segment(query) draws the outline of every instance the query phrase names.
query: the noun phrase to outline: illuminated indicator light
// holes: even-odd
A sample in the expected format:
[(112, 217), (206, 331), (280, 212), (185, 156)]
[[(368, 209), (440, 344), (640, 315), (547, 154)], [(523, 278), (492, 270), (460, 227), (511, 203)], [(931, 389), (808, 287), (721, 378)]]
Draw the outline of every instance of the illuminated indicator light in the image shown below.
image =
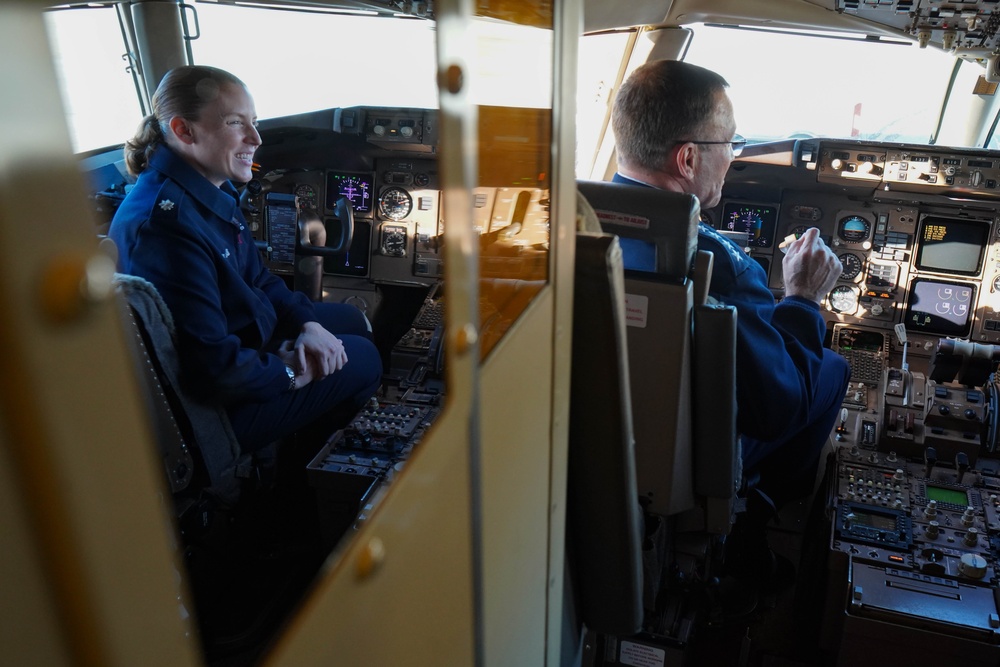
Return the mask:
[(896, 555), (890, 555), (887, 560), (898, 563), (902, 563), (904, 562), (904, 558), (902, 556)]

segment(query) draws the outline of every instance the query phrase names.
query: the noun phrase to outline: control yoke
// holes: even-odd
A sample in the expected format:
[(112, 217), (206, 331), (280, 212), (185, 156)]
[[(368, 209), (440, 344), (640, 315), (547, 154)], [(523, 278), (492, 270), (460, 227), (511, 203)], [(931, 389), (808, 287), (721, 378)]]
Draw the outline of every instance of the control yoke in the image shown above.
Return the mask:
[(337, 243), (332, 244), (328, 241), (325, 245), (311, 245), (308, 238), (303, 240), (301, 232), (297, 241), (295, 253), (302, 256), (318, 256), (325, 257), (329, 256), (342, 255), (350, 249), (353, 240), (354, 226), (353, 208), (349, 200), (345, 197), (340, 197), (334, 207), (334, 212), (340, 223), (340, 234), (338, 239), (331, 239)]

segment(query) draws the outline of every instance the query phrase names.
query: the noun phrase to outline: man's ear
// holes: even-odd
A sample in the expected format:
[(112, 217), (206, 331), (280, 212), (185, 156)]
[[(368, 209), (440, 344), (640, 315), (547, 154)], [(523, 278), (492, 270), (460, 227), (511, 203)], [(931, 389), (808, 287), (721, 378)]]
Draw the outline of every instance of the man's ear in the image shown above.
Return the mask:
[(700, 155), (697, 145), (692, 143), (685, 143), (676, 145), (668, 162), (670, 166), (675, 172), (677, 178), (688, 181), (692, 181), (697, 171), (698, 162)]
[(193, 126), (185, 119), (178, 116), (173, 116), (170, 120), (168, 125), (171, 132), (177, 139), (186, 144), (194, 144)]

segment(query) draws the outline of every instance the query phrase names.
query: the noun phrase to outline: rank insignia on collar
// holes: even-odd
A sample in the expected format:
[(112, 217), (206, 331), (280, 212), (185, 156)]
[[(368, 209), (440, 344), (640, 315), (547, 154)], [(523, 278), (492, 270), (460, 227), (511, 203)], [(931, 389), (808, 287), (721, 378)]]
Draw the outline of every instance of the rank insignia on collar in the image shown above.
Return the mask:
[(162, 210), (166, 211), (173, 210), (174, 204), (170, 199), (165, 199), (160, 201), (158, 205)]

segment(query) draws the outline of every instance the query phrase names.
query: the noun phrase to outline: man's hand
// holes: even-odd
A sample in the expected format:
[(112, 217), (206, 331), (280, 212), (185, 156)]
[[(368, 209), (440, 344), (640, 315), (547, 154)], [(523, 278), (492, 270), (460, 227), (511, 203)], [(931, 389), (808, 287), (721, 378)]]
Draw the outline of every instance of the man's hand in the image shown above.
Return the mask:
[(841, 262), (819, 237), (819, 229), (810, 227), (802, 236), (790, 244), (783, 260), (782, 269), (786, 296), (796, 296), (807, 299), (819, 304), (833, 286), (843, 271)]

